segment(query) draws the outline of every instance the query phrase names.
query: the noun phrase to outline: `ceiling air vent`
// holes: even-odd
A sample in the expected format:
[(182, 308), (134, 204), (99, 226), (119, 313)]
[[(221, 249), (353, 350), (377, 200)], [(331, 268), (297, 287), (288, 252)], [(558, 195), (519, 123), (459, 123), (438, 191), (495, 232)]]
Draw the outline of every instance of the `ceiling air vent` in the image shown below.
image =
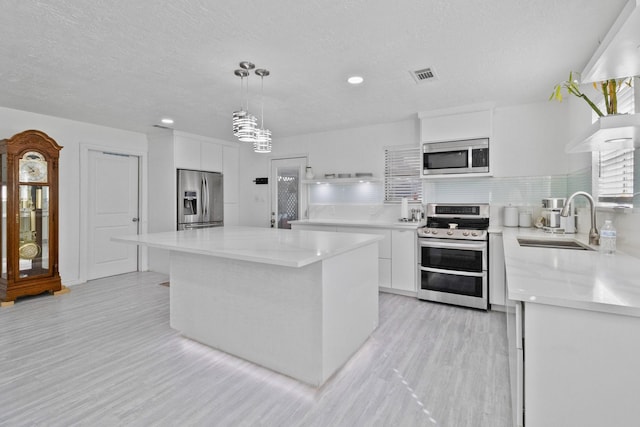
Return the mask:
[(435, 71), (433, 67), (428, 67), (415, 71), (411, 71), (410, 73), (417, 84), (420, 84), (429, 81), (433, 81), (438, 79)]

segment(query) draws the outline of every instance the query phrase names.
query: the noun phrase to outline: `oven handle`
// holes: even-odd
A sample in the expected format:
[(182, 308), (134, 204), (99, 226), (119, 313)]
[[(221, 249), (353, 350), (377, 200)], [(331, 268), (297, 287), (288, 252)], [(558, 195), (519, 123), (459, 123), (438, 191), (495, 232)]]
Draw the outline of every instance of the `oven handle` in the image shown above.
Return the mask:
[(447, 270), (428, 267), (420, 267), (420, 270), (428, 272), (439, 273), (444, 274), (464, 276), (473, 277), (483, 277), (486, 275), (486, 271), (480, 272), (469, 272), (461, 271)]
[(436, 242), (432, 239), (426, 238), (419, 238), (419, 246), (424, 247), (459, 249), (485, 250), (487, 246), (487, 241), (467, 241), (459, 242), (444, 241), (440, 240)]

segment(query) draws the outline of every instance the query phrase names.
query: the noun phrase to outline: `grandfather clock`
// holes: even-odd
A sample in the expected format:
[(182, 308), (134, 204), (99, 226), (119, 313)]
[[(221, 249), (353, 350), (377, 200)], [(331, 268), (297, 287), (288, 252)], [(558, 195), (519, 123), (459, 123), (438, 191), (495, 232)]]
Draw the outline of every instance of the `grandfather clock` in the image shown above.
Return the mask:
[(2, 194), (2, 223), (0, 228), (1, 246), (0, 302), (7, 306), (18, 297), (63, 290), (58, 270), (58, 169), (59, 153), (62, 147), (46, 134), (36, 130), (27, 130), (7, 139), (0, 141), (0, 163)]

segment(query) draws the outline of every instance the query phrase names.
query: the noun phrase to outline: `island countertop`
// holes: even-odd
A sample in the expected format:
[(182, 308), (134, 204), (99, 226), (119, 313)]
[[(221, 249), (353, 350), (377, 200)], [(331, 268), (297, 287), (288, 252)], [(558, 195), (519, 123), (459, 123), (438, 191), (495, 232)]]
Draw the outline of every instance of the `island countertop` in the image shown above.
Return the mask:
[(353, 233), (336, 233), (317, 231), (275, 229), (258, 227), (225, 226), (221, 227), (144, 234), (132, 236), (113, 237), (114, 241), (183, 252), (290, 267), (302, 267), (384, 239), (378, 235)]
[(586, 244), (587, 236), (582, 234), (568, 235), (553, 235), (534, 229), (503, 228), (503, 238), (509, 299), (532, 303), (536, 303), (640, 317), (640, 260), (621, 251), (611, 255), (603, 254), (596, 251), (586, 251), (563, 249), (520, 247), (517, 241), (517, 237), (533, 237), (551, 239), (574, 239)]

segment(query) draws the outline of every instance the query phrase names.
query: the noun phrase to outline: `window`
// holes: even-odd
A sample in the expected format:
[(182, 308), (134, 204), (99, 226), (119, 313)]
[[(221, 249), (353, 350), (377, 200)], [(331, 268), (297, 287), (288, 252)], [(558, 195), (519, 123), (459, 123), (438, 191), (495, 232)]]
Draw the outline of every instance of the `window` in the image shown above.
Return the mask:
[[(634, 183), (634, 148), (628, 149), (618, 149), (593, 153), (594, 174), (593, 183), (598, 203), (613, 205), (633, 206)], [(624, 84), (618, 92), (618, 112), (622, 113), (635, 114), (634, 88)], [(604, 99), (597, 104), (601, 110), (605, 112)], [(598, 119), (594, 112), (593, 123)], [(632, 83), (637, 85), (637, 80)]]
[(616, 150), (604, 151), (597, 153), (599, 166), (598, 175), (598, 202), (632, 206), (633, 202), (634, 149), (620, 149)]
[(421, 159), (420, 158), (420, 149), (416, 147), (390, 147), (385, 149), (385, 202), (390, 203), (399, 202), (405, 197), (410, 200), (419, 201), (422, 199), (422, 182), (420, 178)]

